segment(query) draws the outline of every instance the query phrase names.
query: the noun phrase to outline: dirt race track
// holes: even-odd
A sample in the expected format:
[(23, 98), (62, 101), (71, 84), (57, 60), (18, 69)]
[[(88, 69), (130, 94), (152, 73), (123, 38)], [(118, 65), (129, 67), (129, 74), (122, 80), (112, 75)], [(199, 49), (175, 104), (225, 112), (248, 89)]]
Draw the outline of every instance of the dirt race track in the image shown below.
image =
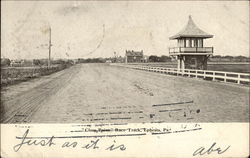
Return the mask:
[(15, 85), (6, 87), (1, 90), (1, 107), (3, 111), (1, 118), (1, 123), (75, 123), (98, 122), (136, 123), (147, 122), (249, 122), (249, 87), (240, 85), (206, 81), (198, 79), (175, 76), (111, 66), (107, 64), (80, 64), (48, 76), (45, 76)]

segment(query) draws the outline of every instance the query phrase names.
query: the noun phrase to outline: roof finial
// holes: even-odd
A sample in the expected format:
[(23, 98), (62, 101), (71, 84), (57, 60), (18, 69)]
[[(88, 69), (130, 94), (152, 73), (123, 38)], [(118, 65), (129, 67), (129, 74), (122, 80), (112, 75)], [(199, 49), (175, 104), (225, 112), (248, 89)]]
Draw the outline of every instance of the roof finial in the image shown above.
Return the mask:
[(189, 15), (189, 19), (192, 19), (191, 15)]

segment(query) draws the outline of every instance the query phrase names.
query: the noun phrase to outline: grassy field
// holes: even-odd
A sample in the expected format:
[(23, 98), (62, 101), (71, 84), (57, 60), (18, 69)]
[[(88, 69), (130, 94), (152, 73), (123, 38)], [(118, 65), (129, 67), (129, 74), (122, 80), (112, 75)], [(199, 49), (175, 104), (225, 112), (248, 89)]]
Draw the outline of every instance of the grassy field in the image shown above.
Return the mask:
[(8, 85), (12, 84), (17, 83), (41, 76), (48, 75), (61, 70), (62, 70), (69, 66), (68, 65), (60, 64), (56, 65), (52, 65), (49, 69), (47, 66), (42, 67), (36, 66), (38, 67), (7, 67), (1, 68), (1, 85), (5, 86)]
[(250, 73), (250, 64), (208, 64), (208, 70), (220, 71), (233, 72), (248, 73)]

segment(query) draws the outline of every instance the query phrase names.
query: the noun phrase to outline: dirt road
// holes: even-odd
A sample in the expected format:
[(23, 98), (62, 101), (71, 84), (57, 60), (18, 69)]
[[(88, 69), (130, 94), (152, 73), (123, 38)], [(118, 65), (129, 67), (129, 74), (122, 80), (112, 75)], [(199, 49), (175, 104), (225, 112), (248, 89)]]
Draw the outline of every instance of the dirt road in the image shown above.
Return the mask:
[(84, 64), (77, 65), (51, 75), (35, 79), (2, 89), (1, 94), (1, 104), (4, 114), (1, 118), (1, 122), (6, 123), (73, 123), (96, 122), (113, 122), (118, 123), (131, 122), (135, 123), (140, 122), (247, 122), (249, 119), (249, 88), (245, 86), (206, 81), (205, 80), (173, 76), (118, 67), (105, 64)]

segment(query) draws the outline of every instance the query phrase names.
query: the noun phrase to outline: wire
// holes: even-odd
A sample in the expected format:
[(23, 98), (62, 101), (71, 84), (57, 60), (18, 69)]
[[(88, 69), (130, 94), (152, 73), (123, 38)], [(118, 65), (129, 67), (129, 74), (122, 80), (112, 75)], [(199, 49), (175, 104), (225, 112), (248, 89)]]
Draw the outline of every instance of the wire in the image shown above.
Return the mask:
[(88, 53), (83, 55), (82, 57), (84, 57), (92, 54), (95, 53), (96, 50), (100, 48), (103, 42), (105, 35), (105, 24), (103, 24), (103, 33), (102, 38), (96, 48), (91, 51)]

